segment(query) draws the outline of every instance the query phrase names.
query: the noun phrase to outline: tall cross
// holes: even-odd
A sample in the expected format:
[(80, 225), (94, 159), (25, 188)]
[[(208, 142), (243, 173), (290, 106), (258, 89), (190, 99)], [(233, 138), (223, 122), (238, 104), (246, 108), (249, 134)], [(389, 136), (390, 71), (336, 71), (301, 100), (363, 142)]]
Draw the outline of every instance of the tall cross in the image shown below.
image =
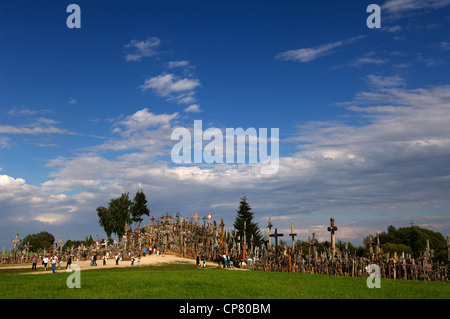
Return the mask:
[(284, 234), (279, 234), (277, 230), (277, 228), (275, 228), (275, 230), (274, 234), (271, 234), (268, 236), (276, 238), (275, 239), (275, 252), (277, 255), (278, 241), (278, 237), (282, 237), (283, 235)]
[(19, 238), (18, 240), (18, 235), (20, 234), (16, 233), (16, 237), (15, 240), (11, 240), (12, 243), (13, 241), (14, 247), (14, 261), (16, 260), (16, 256), (17, 244), (22, 241)]
[(26, 245), (24, 245), (24, 247), (26, 250), (27, 257), (29, 254), (29, 250), (32, 246), (33, 247), (28, 241)]
[(269, 236), (268, 242), (269, 246), (270, 249), (271, 247), (271, 242), (270, 237), (273, 237), (271, 236), (270, 236), (270, 232), (273, 225), (272, 225), (271, 221), (271, 217), (269, 217), (269, 222), (267, 226), (267, 232)]
[(64, 242), (62, 237), (60, 241), (59, 240), (59, 245), (60, 255), (62, 255), (62, 249), (64, 245)]
[(334, 219), (332, 216), (330, 219), (330, 227), (328, 227), (328, 231), (330, 231), (331, 235), (331, 243), (332, 255), (334, 258), (335, 254), (335, 234), (334, 234), (338, 229), (338, 227), (334, 225)]
[(220, 223), (221, 231), (221, 248), (223, 251), (224, 241), (224, 227), (225, 225), (222, 218), (221, 221), (221, 225)]
[(291, 236), (292, 240), (292, 252), (294, 252), (294, 240), (295, 236), (297, 236), (296, 232), (295, 234), (294, 232), (293, 223), (291, 223), (291, 233), (289, 235)]
[(195, 217), (195, 222), (197, 225), (198, 222), (197, 220), (198, 218), (197, 212), (194, 217)]

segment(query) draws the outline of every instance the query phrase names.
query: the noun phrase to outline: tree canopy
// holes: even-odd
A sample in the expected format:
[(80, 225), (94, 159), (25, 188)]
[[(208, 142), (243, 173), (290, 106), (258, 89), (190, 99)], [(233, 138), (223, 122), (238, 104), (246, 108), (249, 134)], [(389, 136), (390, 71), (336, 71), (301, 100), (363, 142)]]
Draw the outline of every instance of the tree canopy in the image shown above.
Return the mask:
[(116, 234), (119, 239), (121, 239), (125, 233), (125, 226), (130, 225), (134, 222), (139, 222), (139, 227), (142, 220), (142, 216), (146, 215), (148, 216), (150, 212), (147, 207), (147, 202), (146, 197), (142, 190), (138, 191), (134, 199), (134, 202), (129, 199), (129, 193), (123, 193), (120, 197), (110, 200), (108, 207), (100, 206), (96, 209), (100, 225), (104, 230), (109, 239), (112, 234)]
[(53, 235), (45, 231), (42, 231), (36, 234), (30, 234), (24, 237), (18, 247), (19, 250), (23, 250), (25, 245), (30, 245), (30, 251), (34, 252), (41, 249), (45, 249), (48, 250), (50, 246), (54, 245), (55, 238)]
[(236, 230), (238, 235), (243, 241), (244, 233), (244, 222), (245, 220), (246, 232), (245, 230), (246, 237), (246, 241), (249, 245), (252, 234), (253, 236), (253, 245), (256, 247), (261, 247), (262, 243), (262, 237), (257, 223), (253, 221), (253, 217), (254, 213), (253, 213), (245, 195), (244, 194), (240, 201), (239, 208), (237, 211), (237, 215), (233, 226)]

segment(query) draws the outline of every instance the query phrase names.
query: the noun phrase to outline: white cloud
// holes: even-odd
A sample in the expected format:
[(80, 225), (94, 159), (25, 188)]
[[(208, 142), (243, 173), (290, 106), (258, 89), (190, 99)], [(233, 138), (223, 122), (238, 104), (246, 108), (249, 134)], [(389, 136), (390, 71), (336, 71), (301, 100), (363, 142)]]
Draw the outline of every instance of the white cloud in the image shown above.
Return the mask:
[(158, 54), (158, 49), (160, 45), (160, 39), (156, 37), (151, 37), (143, 41), (135, 40), (131, 40), (126, 46), (125, 44), (125, 49), (133, 52), (126, 55), (125, 58), (126, 62), (133, 61), (140, 61), (144, 57), (150, 57)]
[(0, 133), (9, 134), (28, 134), (32, 135), (43, 134), (75, 134), (75, 133), (68, 130), (59, 128), (52, 126), (48, 126), (46, 127), (42, 126), (26, 127), (22, 126), (22, 127), (7, 125), (0, 125)]
[(425, 0), (427, 1), (419, 0), (388, 0), (382, 7), (382, 9), (392, 13), (399, 13), (413, 10), (436, 9), (446, 6), (450, 4), (450, 0)]
[(132, 115), (128, 116), (123, 120), (118, 122), (119, 125), (123, 125), (129, 130), (139, 130), (147, 128), (152, 127), (168, 124), (174, 119), (178, 116), (178, 113), (168, 114), (155, 114), (149, 111), (147, 107), (143, 109), (138, 111)]
[(393, 87), (404, 86), (405, 84), (405, 79), (399, 76), (386, 76), (384, 77), (380, 75), (376, 75), (372, 74), (367, 76), (368, 81), (370, 85), (374, 86), (376, 88)]
[(77, 100), (74, 98), (70, 98), (68, 102), (69, 105), (73, 105), (77, 103)]
[(200, 106), (197, 104), (193, 104), (191, 105), (184, 110), (185, 112), (196, 113), (201, 112)]
[(183, 78), (175, 75), (171, 73), (167, 74), (162, 74), (158, 76), (146, 79), (144, 84), (140, 88), (144, 91), (151, 89), (158, 95), (164, 97), (168, 98), (170, 100), (175, 100), (181, 103), (190, 103), (194, 101), (195, 88), (199, 87), (200, 83), (198, 79), (192, 78)]
[(190, 66), (189, 61), (183, 60), (179, 61), (174, 61), (168, 62), (167, 66), (170, 70), (171, 69), (179, 67), (186, 67)]
[(349, 39), (330, 43), (324, 44), (318, 46), (293, 50), (290, 50), (276, 54), (276, 58), (279, 59), (288, 61), (309, 62), (323, 56), (328, 55), (334, 52), (333, 50), (344, 45), (350, 44), (365, 37), (363, 36), (358, 36)]

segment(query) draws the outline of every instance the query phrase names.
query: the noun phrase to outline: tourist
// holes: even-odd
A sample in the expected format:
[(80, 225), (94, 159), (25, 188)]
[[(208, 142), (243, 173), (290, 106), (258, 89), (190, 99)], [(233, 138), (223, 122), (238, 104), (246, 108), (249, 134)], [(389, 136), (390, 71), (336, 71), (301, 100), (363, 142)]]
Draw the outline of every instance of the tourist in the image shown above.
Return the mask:
[(47, 269), (48, 259), (45, 255), (42, 260), (42, 263), (44, 267), (45, 272)]
[(134, 266), (134, 262), (135, 260), (134, 255), (131, 259), (131, 266)]
[(66, 269), (71, 269), (71, 265), (72, 257), (70, 254), (67, 259)]
[(145, 257), (146, 253), (146, 248), (144, 248), (143, 251), (143, 257)]
[(201, 259), (202, 261), (202, 267), (206, 267), (206, 259), (204, 255), (203, 254)]
[(56, 264), (58, 259), (55, 255), (53, 255), (51, 261), (52, 268), (52, 272), (55, 273)]
[(140, 253), (137, 258), (137, 266), (140, 266), (140, 260), (141, 258)]
[(115, 257), (116, 265), (118, 265), (119, 260), (119, 256), (117, 253)]
[(36, 266), (37, 264), (37, 260), (36, 256), (33, 256), (32, 261), (32, 270), (37, 270)]
[(197, 255), (196, 260), (196, 265), (198, 269), (200, 265), (200, 260), (199, 255)]
[(95, 253), (93, 256), (93, 266), (97, 266), (96, 259), (97, 259), (97, 255)]
[(104, 254), (102, 258), (103, 262), (103, 265), (106, 265), (106, 257)]

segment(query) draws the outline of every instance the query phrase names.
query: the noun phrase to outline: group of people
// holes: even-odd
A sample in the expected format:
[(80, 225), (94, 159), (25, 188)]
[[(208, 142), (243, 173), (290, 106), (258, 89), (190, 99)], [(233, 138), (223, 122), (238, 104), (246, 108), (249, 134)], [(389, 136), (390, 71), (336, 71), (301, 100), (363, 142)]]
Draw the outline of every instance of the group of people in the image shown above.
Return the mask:
[[(57, 266), (59, 270), (61, 266), (61, 258), (53, 254), (52, 257), (48, 258), (47, 256), (42, 257), (41, 261), (44, 268), (44, 271), (46, 271), (49, 263), (50, 262), (52, 268), (52, 272), (55, 273)], [(37, 264), (39, 259), (37, 256), (33, 256), (32, 261), (32, 270), (37, 270)], [(68, 265), (70, 265), (69, 260), (68, 261)]]
[(218, 258), (218, 267), (227, 268), (232, 268), (234, 264), (232, 257), (230, 259), (230, 256), (224, 253), (223, 255), (219, 255)]

